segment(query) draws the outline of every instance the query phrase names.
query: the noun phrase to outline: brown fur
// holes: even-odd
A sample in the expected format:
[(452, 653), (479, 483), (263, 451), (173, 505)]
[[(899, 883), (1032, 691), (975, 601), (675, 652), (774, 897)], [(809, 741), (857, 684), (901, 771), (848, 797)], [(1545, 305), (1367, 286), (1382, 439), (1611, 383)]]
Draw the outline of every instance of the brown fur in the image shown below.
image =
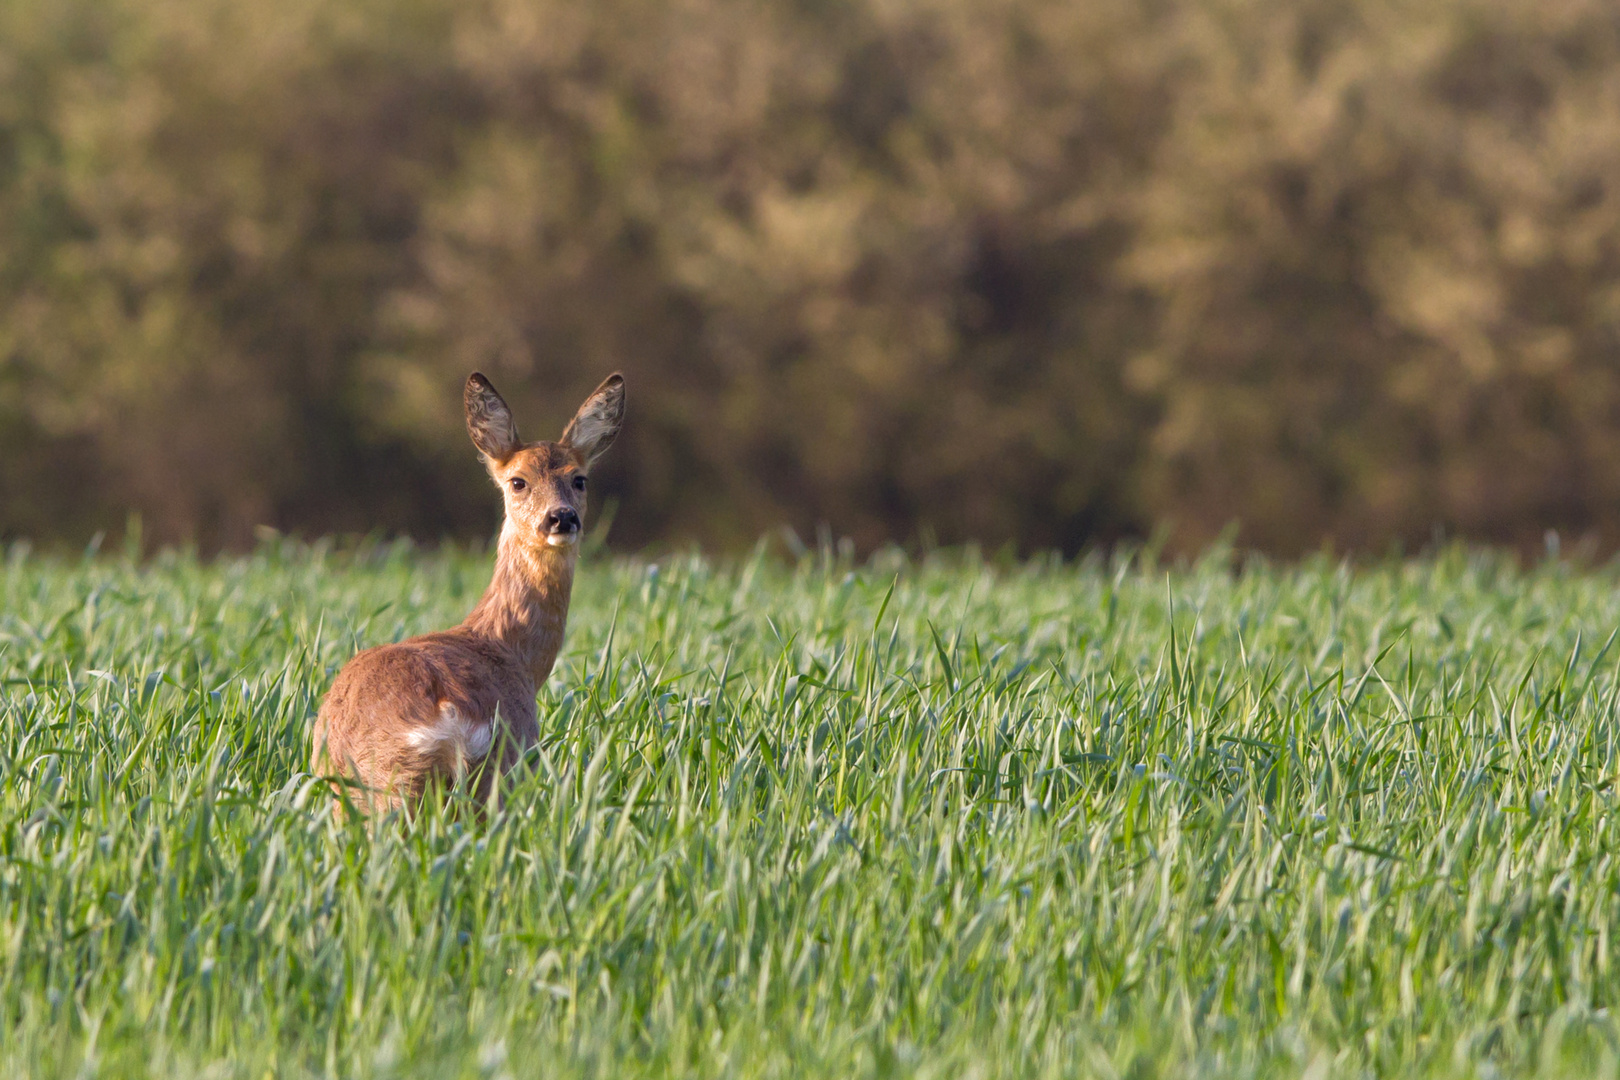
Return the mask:
[(535, 691), (549, 675), (562, 644), (586, 503), (585, 493), (574, 483), (610, 444), (623, 419), (623, 379), (613, 374), (584, 403), (559, 442), (522, 443), (505, 402), (482, 375), (469, 377), (465, 394), (469, 431), (505, 501), (506, 513), (492, 579), (481, 600), (459, 627), (361, 651), (340, 671), (313, 724), (312, 771), (358, 780), (362, 789), (355, 803), (367, 813), (414, 806), (432, 786), (468, 782), (479, 799), (488, 800), (500, 775), (509, 770), (538, 737)]

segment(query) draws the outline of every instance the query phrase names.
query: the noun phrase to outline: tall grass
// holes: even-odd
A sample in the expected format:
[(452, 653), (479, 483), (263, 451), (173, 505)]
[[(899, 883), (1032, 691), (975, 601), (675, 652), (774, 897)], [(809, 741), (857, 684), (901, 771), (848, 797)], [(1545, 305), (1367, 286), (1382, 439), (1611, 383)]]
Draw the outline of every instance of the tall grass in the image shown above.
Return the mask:
[(1169, 570), (1143, 558), (995, 565), (970, 555), (854, 564), (825, 551), (797, 562), (595, 561), (581, 575), (567, 652), (542, 697), (542, 742), (501, 810), (483, 823), (453, 806), (407, 827), (337, 821), (306, 771), (308, 721), (335, 669), (356, 648), (457, 621), (484, 585), (489, 559), (477, 552), (272, 544), (239, 561), (8, 558), (0, 588), (0, 1072), (25, 1076), (1056, 1076), (1616, 1073), (1616, 819), (1619, 569), (1531, 568), (1465, 550), (1353, 569), (1321, 560), (1290, 569), (1217, 557)]

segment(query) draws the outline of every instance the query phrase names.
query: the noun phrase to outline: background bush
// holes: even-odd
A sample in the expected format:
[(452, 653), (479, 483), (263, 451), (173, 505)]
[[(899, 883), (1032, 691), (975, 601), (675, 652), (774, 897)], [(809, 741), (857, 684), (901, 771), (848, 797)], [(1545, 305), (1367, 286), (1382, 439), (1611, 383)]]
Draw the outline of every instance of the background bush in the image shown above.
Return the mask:
[(577, 401), (612, 367), (630, 377), (632, 420), (600, 487), (620, 501), (615, 543), (692, 539), (735, 547), (781, 521), (873, 542), (920, 536), (1069, 549), (1162, 526), (1186, 549), (1241, 521), (1240, 542), (1278, 552), (1425, 542), (1434, 530), (1527, 546), (1552, 527), (1613, 547), (1620, 534), (1620, 7), (1598, 0), (878, 0), (595, 2), (529, 0), (18, 0), (0, 7), (0, 534), (77, 538), (141, 513), (149, 539), (239, 546), (256, 527), (487, 535), (495, 515), (459, 420), (459, 379), (480, 367), (508, 394), (531, 437), (555, 435)]

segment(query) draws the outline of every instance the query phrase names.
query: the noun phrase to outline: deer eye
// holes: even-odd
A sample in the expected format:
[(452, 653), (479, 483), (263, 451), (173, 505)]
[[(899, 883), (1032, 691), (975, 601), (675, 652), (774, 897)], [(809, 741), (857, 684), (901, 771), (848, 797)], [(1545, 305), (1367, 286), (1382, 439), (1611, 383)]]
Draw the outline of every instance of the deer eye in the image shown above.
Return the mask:
[(587, 478), (583, 475), (576, 475), (573, 480), (573, 486), (576, 491), (585, 491), (587, 484)]
[(511, 488), (514, 492), (519, 492), (524, 490), (527, 485), (525, 480), (520, 477), (514, 477), (509, 480)]

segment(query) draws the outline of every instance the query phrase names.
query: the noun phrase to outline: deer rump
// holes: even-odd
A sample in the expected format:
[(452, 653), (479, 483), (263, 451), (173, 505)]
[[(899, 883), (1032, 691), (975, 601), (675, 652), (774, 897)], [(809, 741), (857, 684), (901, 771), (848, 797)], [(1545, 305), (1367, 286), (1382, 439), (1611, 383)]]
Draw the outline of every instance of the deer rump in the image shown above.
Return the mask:
[[(517, 655), (499, 642), (452, 630), (366, 650), (353, 658), (334, 683), (316, 724), (316, 770), (356, 777), (365, 789), (356, 800), (368, 812), (404, 808), (420, 799), (436, 783), (451, 786), (474, 778), (470, 793), (487, 802), (495, 777), (508, 771), (539, 736), (533, 688)], [(329, 727), (325, 722), (328, 713), (342, 714), (349, 722)]]

